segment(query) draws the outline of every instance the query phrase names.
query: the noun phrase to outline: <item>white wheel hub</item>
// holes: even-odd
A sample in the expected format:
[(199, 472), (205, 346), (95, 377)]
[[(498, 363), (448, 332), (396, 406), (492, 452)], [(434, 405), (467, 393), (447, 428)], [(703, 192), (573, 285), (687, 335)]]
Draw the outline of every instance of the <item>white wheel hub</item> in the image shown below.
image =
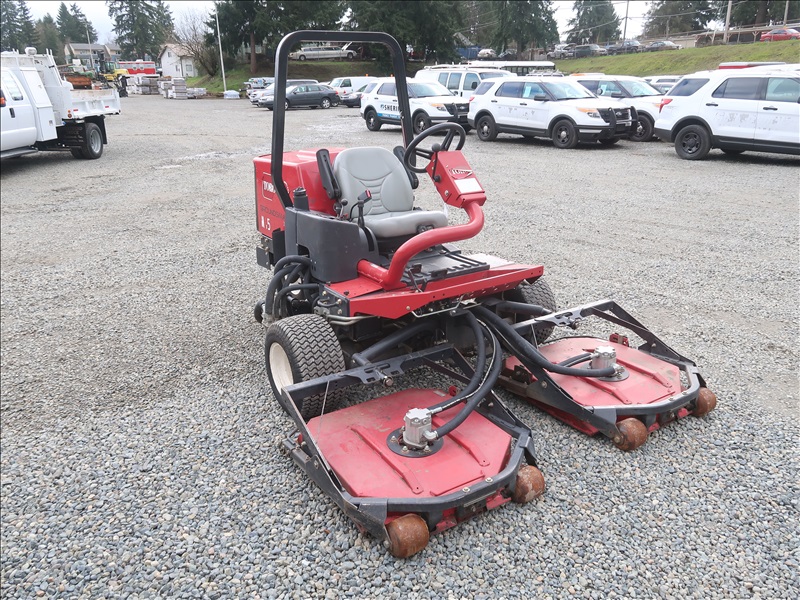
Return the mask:
[(269, 360), (272, 377), (274, 383), (281, 391), (286, 387), (294, 383), (291, 365), (287, 355), (279, 343), (274, 343), (270, 346), (269, 353)]

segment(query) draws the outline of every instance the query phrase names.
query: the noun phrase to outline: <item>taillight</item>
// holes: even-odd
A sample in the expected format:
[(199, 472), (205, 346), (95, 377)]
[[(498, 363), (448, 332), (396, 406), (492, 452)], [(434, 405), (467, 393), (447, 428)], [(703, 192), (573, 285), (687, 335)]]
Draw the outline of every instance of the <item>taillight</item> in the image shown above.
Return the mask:
[(659, 113), (662, 111), (663, 107), (672, 102), (673, 98), (662, 98), (659, 104)]

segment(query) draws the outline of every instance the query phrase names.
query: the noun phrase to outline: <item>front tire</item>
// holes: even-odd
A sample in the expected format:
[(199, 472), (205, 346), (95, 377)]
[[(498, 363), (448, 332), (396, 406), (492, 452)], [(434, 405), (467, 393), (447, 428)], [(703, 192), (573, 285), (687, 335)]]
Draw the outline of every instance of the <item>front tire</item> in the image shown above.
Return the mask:
[(429, 117), (425, 113), (421, 112), (415, 115), (413, 119), (413, 130), (416, 136), (431, 126), (431, 122)]
[(365, 119), (366, 125), (368, 130), (374, 132), (380, 130), (383, 123), (379, 120), (375, 111), (370, 109), (365, 112)]
[(572, 149), (576, 147), (578, 142), (577, 132), (572, 122), (566, 119), (562, 119), (555, 124), (552, 131), (552, 139), (553, 143), (557, 148), (566, 149)]
[[(504, 294), (504, 299), (515, 302), (520, 302), (540, 306), (552, 312), (557, 310), (556, 300), (553, 291), (544, 279), (541, 277), (531, 284), (523, 283)], [(535, 329), (535, 340), (537, 345), (543, 344), (551, 335), (555, 326), (550, 326)], [(519, 315), (518, 320), (527, 320), (531, 317), (524, 315)], [(523, 337), (530, 338), (530, 335), (523, 335)]]
[[(276, 398), (282, 404), (281, 390), (290, 385), (343, 371), (345, 367), (341, 346), (330, 324), (322, 316), (311, 314), (301, 314), (286, 318), (271, 324), (266, 333), (265, 346), (265, 362), (270, 385)], [(318, 394), (305, 399), (299, 410), (302, 417), (305, 421), (322, 414), (323, 408), (328, 411), (341, 407), (344, 397), (341, 391)]]
[(494, 119), (489, 115), (484, 115), (477, 120), (476, 127), (476, 136), (482, 141), (492, 141), (496, 139), (497, 135), (497, 128)]
[(630, 136), (629, 140), (636, 142), (646, 142), (651, 140), (653, 136), (654, 124), (652, 120), (646, 116), (640, 115), (637, 126), (636, 132)]
[(707, 156), (711, 149), (711, 145), (710, 136), (707, 130), (701, 125), (690, 125), (680, 130), (676, 136), (674, 144), (676, 152), (680, 158), (687, 160), (702, 160)]

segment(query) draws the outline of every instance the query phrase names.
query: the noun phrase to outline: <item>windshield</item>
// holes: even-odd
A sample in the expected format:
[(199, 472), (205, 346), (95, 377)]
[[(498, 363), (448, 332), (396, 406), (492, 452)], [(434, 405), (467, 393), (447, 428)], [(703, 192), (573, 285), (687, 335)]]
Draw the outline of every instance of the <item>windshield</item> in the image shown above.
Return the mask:
[(342, 82), (344, 78), (336, 78), (331, 81), (329, 85), (332, 87), (342, 87)]
[(638, 97), (656, 95), (661, 95), (662, 93), (648, 83), (643, 81), (618, 81), (617, 83), (632, 97)]
[(453, 94), (445, 87), (437, 82), (430, 82), (422, 83), (412, 82), (408, 84), (411, 97), (421, 98), (439, 96), (449, 96)]
[(591, 98), (595, 96), (580, 84), (564, 80), (557, 81), (548, 81), (541, 84), (549, 91), (556, 100), (587, 98)]

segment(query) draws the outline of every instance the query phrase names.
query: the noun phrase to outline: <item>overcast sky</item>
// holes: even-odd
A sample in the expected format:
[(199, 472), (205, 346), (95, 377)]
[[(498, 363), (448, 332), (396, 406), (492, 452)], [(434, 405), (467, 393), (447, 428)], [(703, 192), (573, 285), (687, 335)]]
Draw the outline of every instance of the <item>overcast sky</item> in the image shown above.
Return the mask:
[[(65, 4), (69, 7), (74, 3), (78, 5), (97, 31), (101, 43), (110, 41), (114, 38), (112, 21), (108, 15), (108, 10), (103, 0), (65, 0)], [(638, 36), (642, 29), (643, 17), (650, 3), (639, 0), (626, 1), (626, 0), (613, 1), (616, 12), (622, 22), (628, 5), (628, 14), (627, 37), (632, 38)], [(173, 19), (177, 20), (182, 13), (194, 10), (203, 10), (210, 13), (213, 9), (213, 1), (174, 1), (165, 3), (172, 9)], [(45, 0), (28, 0), (28, 5), (34, 18), (38, 19), (49, 13), (55, 20), (61, 2)], [(560, 33), (567, 29), (567, 22), (574, 17), (573, 0), (558, 0), (553, 3)]]

